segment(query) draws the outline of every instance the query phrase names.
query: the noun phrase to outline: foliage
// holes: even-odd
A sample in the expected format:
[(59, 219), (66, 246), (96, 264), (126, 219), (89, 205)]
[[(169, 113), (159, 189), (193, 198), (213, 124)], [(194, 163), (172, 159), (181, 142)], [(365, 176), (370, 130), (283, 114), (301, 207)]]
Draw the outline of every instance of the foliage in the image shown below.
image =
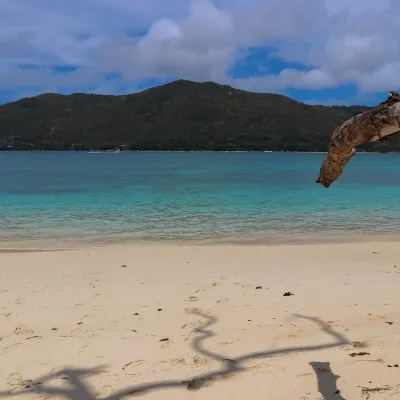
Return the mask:
[[(265, 150), (280, 151), (326, 151), (332, 131), (341, 123), (367, 108), (360, 106), (316, 106), (306, 105), (281, 95), (251, 93), (211, 82), (200, 83), (181, 80), (131, 95), (111, 96), (88, 94), (74, 94), (70, 95), (46, 94), (31, 98), (27, 98), (0, 106), (0, 150), (106, 150), (119, 148), (123, 150), (206, 150), (229, 151), (244, 150), (261, 151)], [(394, 137), (388, 141), (366, 146), (369, 151), (400, 151), (400, 143)]]

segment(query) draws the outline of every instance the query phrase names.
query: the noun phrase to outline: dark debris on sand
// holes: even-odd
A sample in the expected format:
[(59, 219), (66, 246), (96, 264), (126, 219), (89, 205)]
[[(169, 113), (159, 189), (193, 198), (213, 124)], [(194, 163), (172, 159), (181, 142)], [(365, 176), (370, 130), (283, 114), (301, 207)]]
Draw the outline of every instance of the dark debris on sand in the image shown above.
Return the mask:
[(371, 394), (378, 393), (382, 393), (386, 391), (389, 391), (393, 388), (386, 386), (386, 387), (368, 388), (364, 387), (363, 386), (361, 391), (363, 396), (365, 396), (367, 400), (368, 399), (370, 398)]
[(349, 354), (350, 357), (363, 356), (370, 355), (370, 353), (366, 352), (361, 352), (357, 353), (353, 353)]

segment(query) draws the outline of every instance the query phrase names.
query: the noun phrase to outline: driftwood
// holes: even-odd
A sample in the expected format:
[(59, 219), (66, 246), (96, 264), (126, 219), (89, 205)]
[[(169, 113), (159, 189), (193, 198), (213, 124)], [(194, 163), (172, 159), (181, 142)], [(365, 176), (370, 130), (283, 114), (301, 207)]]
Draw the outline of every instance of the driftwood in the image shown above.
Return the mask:
[(345, 166), (356, 153), (355, 148), (363, 143), (376, 141), (400, 131), (400, 95), (396, 92), (390, 92), (387, 100), (377, 106), (357, 115), (346, 121), (335, 130), (331, 138), (327, 155), (324, 160), (321, 167), (319, 176), (316, 182), (327, 188), (340, 176)]

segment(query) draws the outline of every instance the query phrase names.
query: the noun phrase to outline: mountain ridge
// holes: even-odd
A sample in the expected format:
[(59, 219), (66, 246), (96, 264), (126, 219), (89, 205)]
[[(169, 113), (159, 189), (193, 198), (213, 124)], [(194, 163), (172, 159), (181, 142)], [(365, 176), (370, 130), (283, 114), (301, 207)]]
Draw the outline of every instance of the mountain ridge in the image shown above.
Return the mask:
[[(184, 80), (178, 80), (133, 94), (121, 95), (104, 95), (77, 93), (67, 95), (48, 93), (0, 105), (0, 150), (168, 150), (259, 151), (326, 151), (330, 137), (336, 127), (347, 119), (369, 108), (364, 106), (336, 106), (308, 105), (282, 95), (270, 93), (254, 93), (213, 82), (200, 83)], [(360, 150), (373, 151), (400, 151), (400, 143), (395, 135), (386, 141), (363, 146)]]

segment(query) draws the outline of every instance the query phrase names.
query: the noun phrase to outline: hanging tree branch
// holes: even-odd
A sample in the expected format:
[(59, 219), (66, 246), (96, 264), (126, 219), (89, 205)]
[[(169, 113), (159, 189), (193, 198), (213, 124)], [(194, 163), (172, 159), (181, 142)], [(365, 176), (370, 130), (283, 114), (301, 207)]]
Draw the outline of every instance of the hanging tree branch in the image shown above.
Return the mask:
[(374, 142), (400, 131), (400, 95), (393, 91), (389, 93), (388, 99), (377, 106), (357, 115), (346, 121), (335, 130), (331, 138), (328, 153), (323, 162), (320, 170), (320, 174), (316, 182), (327, 188), (340, 176), (345, 166), (356, 153), (355, 148), (356, 147), (367, 142)]

